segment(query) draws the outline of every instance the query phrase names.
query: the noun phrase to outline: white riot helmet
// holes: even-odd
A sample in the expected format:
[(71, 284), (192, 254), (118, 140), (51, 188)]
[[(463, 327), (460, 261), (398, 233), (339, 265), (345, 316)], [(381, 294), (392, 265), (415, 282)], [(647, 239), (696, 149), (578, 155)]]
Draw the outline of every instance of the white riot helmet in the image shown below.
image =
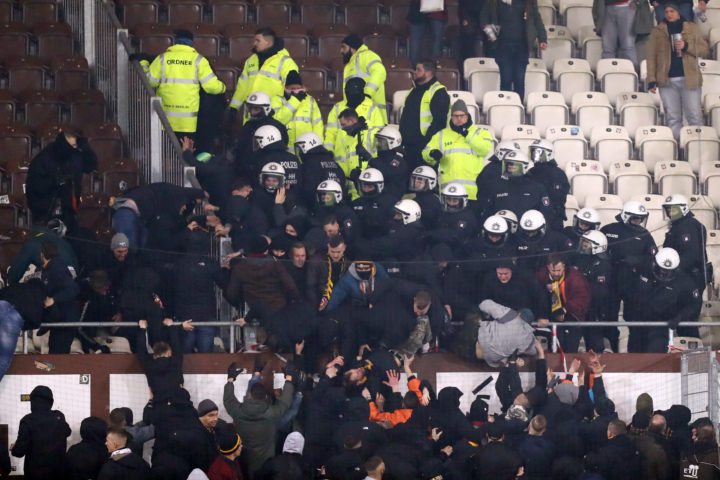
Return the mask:
[(545, 162), (549, 162), (554, 160), (554, 146), (550, 141), (543, 139), (540, 140), (536, 140), (529, 146), (530, 158), (533, 162), (540, 163)]
[(655, 264), (653, 270), (654, 275), (657, 279), (667, 281), (673, 279), (680, 264), (680, 258), (678, 252), (672, 248), (666, 247), (660, 249), (655, 256)]
[(322, 146), (323, 142), (320, 136), (313, 132), (307, 132), (300, 135), (296, 140), (294, 145), (296, 156), (300, 157), (303, 154), (307, 154), (309, 151), (318, 146)]
[[(502, 244), (507, 240), (509, 230), (507, 221), (502, 217), (498, 215), (493, 215), (488, 217), (483, 224), (483, 237), (489, 242), (495, 244)], [(497, 241), (492, 241), (488, 236), (493, 235), (501, 237), (501, 240)]]
[[(437, 185), (437, 174), (434, 169), (428, 166), (419, 166), (412, 171), (409, 184), (409, 190), (414, 192), (433, 191)], [(421, 183), (423, 187), (418, 187)]]
[(646, 207), (641, 202), (635, 201), (628, 201), (623, 206), (621, 213), (621, 220), (627, 225), (641, 229), (645, 228), (649, 214)]
[(262, 108), (265, 116), (269, 116), (272, 110), (270, 96), (266, 93), (261, 91), (257, 91), (250, 94), (245, 103), (247, 107), (253, 106)]
[[(358, 179), (358, 189), (361, 196), (369, 197), (381, 194), (384, 188), (384, 178), (382, 173), (380, 170), (373, 168), (368, 168), (362, 171)], [(375, 187), (373, 191), (364, 191), (362, 186), (371, 186)]]
[(541, 212), (537, 210), (528, 210), (522, 215), (519, 223), (519, 227), (522, 233), (528, 238), (534, 238), (538, 240), (542, 238), (546, 231), (546, 222), (545, 218)]
[(582, 254), (592, 255), (596, 255), (607, 251), (608, 243), (605, 234), (598, 230), (588, 230), (580, 238), (578, 246), (578, 252)]
[(520, 151), (521, 149), (519, 143), (512, 141), (505, 140), (507, 141), (501, 141), (496, 147), (494, 152), (495, 156), (498, 160), (502, 161), (504, 157), (508, 152), (513, 151)]
[(379, 130), (375, 135), (377, 151), (386, 151), (393, 150), (401, 146), (402, 142), (402, 137), (399, 130), (395, 126), (386, 125)]
[(687, 215), (690, 212), (688, 200), (684, 195), (678, 194), (673, 194), (666, 198), (663, 203), (663, 210), (665, 218), (672, 221), (676, 221)]
[(530, 167), (530, 162), (526, 154), (519, 150), (517, 151), (513, 151), (507, 152), (503, 158), (502, 174), (504, 178), (521, 177), (526, 174)]
[(285, 175), (286, 173), (284, 167), (280, 164), (276, 162), (270, 162), (263, 166), (259, 175), (259, 180), (260, 186), (269, 192), (274, 192), (283, 187), (285, 182)]
[(599, 213), (594, 209), (585, 207), (575, 213), (573, 221), (573, 230), (580, 235), (590, 230), (598, 230), (600, 227), (601, 221)]
[(394, 207), (394, 213), (401, 215), (403, 224), (406, 225), (420, 220), (421, 216), (421, 208), (418, 203), (413, 200), (408, 199), (404, 199), (397, 202)]
[(264, 125), (257, 129), (254, 134), (253, 151), (257, 151), (277, 142), (282, 142), (282, 136), (280, 130), (276, 127), (272, 125)]
[(516, 215), (513, 211), (509, 210), (500, 210), (494, 214), (505, 219), (509, 229), (510, 234), (516, 234), (518, 227), (518, 220)]
[(444, 210), (450, 212), (459, 212), (466, 208), (468, 201), (468, 196), (467, 191), (462, 184), (455, 182), (449, 182), (442, 190), (440, 197)]
[(326, 180), (321, 182), (316, 189), (316, 197), (318, 205), (331, 206), (339, 204), (342, 200), (343, 193), (341, 185), (337, 182), (333, 180)]

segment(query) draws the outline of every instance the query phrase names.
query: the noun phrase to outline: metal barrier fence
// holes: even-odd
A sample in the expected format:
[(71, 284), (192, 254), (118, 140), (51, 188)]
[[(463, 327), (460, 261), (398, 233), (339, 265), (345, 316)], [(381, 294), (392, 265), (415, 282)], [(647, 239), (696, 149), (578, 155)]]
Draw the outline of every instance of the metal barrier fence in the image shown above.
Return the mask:
[(689, 408), (693, 419), (708, 416), (716, 426), (720, 420), (720, 408), (719, 397), (720, 381), (718, 377), (718, 362), (716, 353), (709, 348), (682, 351), (681, 362), (681, 403)]

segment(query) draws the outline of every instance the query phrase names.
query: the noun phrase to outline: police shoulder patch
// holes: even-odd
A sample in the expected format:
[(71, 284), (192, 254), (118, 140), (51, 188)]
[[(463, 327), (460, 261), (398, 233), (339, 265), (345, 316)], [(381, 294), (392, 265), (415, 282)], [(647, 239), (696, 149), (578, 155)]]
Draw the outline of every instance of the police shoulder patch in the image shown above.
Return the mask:
[(598, 276), (597, 278), (597, 282), (600, 283), (605, 283), (606, 279), (606, 277), (604, 276)]
[(347, 228), (351, 228), (353, 224), (352, 221), (353, 220), (347, 219), (344, 222), (344, 227)]
[(400, 166), (399, 165), (399, 161), (395, 159), (394, 158), (391, 162), (391, 166), (396, 167)]
[(542, 197), (542, 202), (543, 206), (549, 206), (550, 202), (549, 197)]
[(699, 290), (697, 289), (696, 289), (692, 292), (692, 296), (695, 298), (699, 298), (700, 296)]

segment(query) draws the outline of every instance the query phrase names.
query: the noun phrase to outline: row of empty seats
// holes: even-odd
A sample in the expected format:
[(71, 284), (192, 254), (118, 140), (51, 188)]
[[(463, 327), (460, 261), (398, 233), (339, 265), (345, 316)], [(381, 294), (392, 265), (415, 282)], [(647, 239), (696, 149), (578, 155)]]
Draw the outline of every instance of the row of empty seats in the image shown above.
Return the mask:
[(48, 61), (57, 56), (71, 56), (73, 52), (73, 40), (71, 26), (66, 23), (43, 23), (35, 25), (31, 28), (24, 24), (16, 22), (0, 24), (0, 41), (3, 46), (0, 56), (0, 61), (10, 56), (38, 55), (42, 60)]
[(59, 123), (66, 123), (80, 128), (104, 122), (106, 118), (106, 108), (104, 96), (99, 90), (76, 90), (62, 95), (54, 90), (48, 89), (28, 90), (16, 96), (9, 90), (0, 90), (0, 126), (15, 123), (23, 123), (33, 132), (48, 124)]
[(56, 22), (61, 18), (60, 3), (56, 0), (0, 0), (0, 23), (5, 23), (13, 21), (24, 23), (25, 25), (32, 26), (42, 23), (49, 23)]
[(40, 57), (32, 56), (14, 56), (4, 59), (0, 73), (0, 82), (1, 86), (15, 96), (31, 90), (51, 89), (62, 95), (78, 90), (85, 90), (89, 88), (90, 80), (89, 68), (85, 58), (78, 56), (61, 56), (55, 57), (49, 62), (43, 61)]

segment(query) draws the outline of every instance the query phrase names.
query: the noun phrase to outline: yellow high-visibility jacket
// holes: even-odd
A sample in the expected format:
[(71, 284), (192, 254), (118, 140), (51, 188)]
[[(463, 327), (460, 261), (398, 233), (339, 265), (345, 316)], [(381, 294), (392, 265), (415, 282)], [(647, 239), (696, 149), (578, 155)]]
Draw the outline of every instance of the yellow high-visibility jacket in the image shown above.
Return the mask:
[[(340, 129), (336, 137), (333, 152), (335, 161), (342, 169), (347, 179), (347, 189), (353, 200), (359, 196), (357, 192), (354, 183), (349, 179), (351, 171), (360, 166), (361, 171), (368, 167), (368, 162), (363, 162), (360, 164), (356, 149), (358, 142), (358, 137), (349, 135), (344, 131)], [(369, 153), (373, 156), (375, 155), (375, 135), (383, 126), (373, 126), (362, 132), (361, 136), (362, 144)]]
[(385, 90), (386, 70), (379, 56), (374, 52), (368, 49), (366, 45), (362, 45), (351, 57), (349, 62), (345, 65), (343, 75), (344, 75), (343, 86), (350, 78), (359, 77), (366, 81), (364, 93), (372, 98), (374, 104), (378, 106), (382, 112), (384, 123), (387, 123), (387, 116)]
[(324, 132), (324, 126), (319, 106), (316, 100), (312, 96), (308, 95), (301, 101), (292, 95), (288, 100), (283, 97), (272, 97), (272, 107), (274, 111), (274, 118), (281, 122), (286, 126), (289, 140), (288, 145), (289, 149), (293, 150), (296, 139), (301, 135), (308, 132), (315, 132), (322, 140)]
[(251, 93), (258, 91), (262, 91), (271, 97), (283, 95), (286, 77), (291, 70), (299, 71), (298, 67), (294, 60), (289, 56), (289, 52), (284, 48), (260, 65), (258, 55), (254, 54), (246, 60), (242, 73), (238, 80), (235, 92), (229, 107), (238, 109)]
[[(347, 108), (347, 100), (342, 100), (333, 106), (331, 110), (328, 114), (327, 122), (325, 132), (325, 145), (328, 150), (333, 151), (338, 132), (342, 132), (339, 122), (339, 114)], [(364, 117), (369, 128), (377, 126), (383, 126), (386, 124), (382, 112), (377, 105), (373, 103), (372, 99), (366, 97), (362, 103), (355, 108), (355, 110), (359, 117)]]

